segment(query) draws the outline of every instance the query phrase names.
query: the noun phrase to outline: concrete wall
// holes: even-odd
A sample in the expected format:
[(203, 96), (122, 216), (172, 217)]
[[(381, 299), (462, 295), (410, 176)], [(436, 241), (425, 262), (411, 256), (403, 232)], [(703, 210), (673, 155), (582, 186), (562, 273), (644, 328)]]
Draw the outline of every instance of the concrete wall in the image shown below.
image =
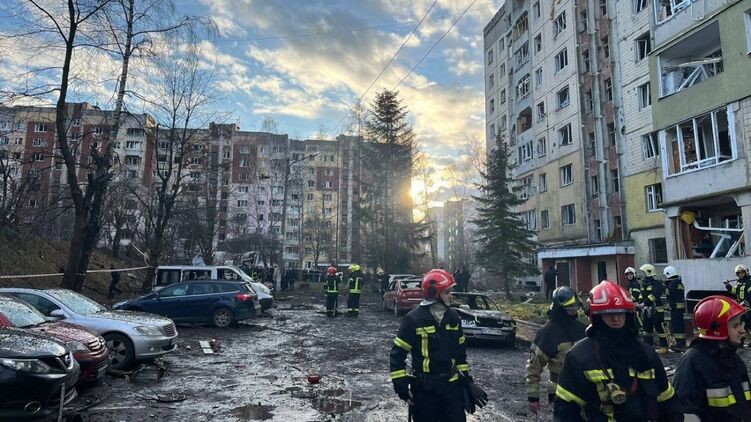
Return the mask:
[[(583, 174), (581, 155), (577, 152), (568, 155), (544, 166), (534, 172), (536, 184), (540, 173), (546, 173), (548, 190), (529, 199), (526, 204), (534, 204), (538, 214), (538, 241), (547, 245), (557, 243), (571, 243), (575, 240), (586, 238), (587, 234), (587, 223), (586, 208), (583, 201), (585, 185), (583, 179)], [(561, 218), (561, 206), (575, 203), (575, 210), (576, 224), (563, 226)], [(561, 188), (559, 168), (571, 163), (574, 180), (572, 184)], [(540, 212), (547, 209), (549, 211), (550, 227), (543, 230), (540, 217)]]
[[(654, 32), (656, 44), (659, 45), (669, 41), (673, 38), (682, 35), (696, 20), (708, 19), (725, 7), (739, 0), (694, 0), (690, 6), (677, 12), (669, 19), (661, 23), (657, 24)], [(654, 11), (653, 2), (649, 10)], [(655, 19), (653, 11), (653, 19)]]
[[(660, 99), (657, 85), (660, 80), (660, 72), (657, 58), (662, 50), (671, 46), (673, 42), (662, 45), (652, 53), (650, 60), (651, 78), (653, 82), (652, 103), (654, 126), (660, 129), (711, 110), (736, 100), (751, 96), (751, 86), (748, 82), (751, 74), (751, 58), (748, 54), (749, 48), (746, 36), (746, 28), (743, 13), (751, 8), (751, 0), (743, 0), (723, 10), (716, 18), (719, 22), (724, 71), (718, 75), (674, 94)], [(691, 29), (691, 33), (716, 20), (706, 16), (705, 21)]]
[(657, 170), (652, 170), (629, 176), (624, 179), (626, 210), (629, 220), (629, 231), (633, 231), (662, 225), (664, 221), (664, 213), (661, 211), (655, 211), (651, 212), (647, 210), (647, 203), (645, 187), (653, 184), (662, 183), (662, 174)]
[[(654, 264), (658, 269), (659, 272), (667, 264), (657, 264), (653, 262), (650, 254), (649, 243), (649, 239), (665, 237), (666, 233), (664, 226), (662, 226), (649, 229), (637, 230), (632, 231), (630, 235), (632, 242), (633, 240), (635, 253), (634, 256), (634, 269), (646, 263)], [(662, 212), (658, 214), (664, 215)]]

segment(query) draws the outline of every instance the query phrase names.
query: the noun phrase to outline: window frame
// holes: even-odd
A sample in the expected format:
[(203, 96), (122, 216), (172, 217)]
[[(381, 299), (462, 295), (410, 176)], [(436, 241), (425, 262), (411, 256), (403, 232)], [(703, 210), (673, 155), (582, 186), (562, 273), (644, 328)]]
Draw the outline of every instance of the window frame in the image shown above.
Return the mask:
[[(562, 226), (572, 225), (576, 225), (576, 219), (575, 204), (569, 204), (561, 206), (561, 220)], [(568, 210), (568, 213), (570, 218), (565, 218)]]
[(645, 191), (646, 211), (650, 213), (663, 211), (663, 208), (659, 206), (662, 202), (663, 194), (662, 187), (662, 183), (658, 183), (654, 184), (645, 186)]
[(559, 167), (559, 186), (562, 187), (573, 185), (574, 181), (573, 172), (573, 165), (574, 164), (570, 163)]
[(637, 87), (638, 107), (639, 111), (643, 110), (652, 106), (651, 97), (651, 82), (647, 82), (642, 84)]

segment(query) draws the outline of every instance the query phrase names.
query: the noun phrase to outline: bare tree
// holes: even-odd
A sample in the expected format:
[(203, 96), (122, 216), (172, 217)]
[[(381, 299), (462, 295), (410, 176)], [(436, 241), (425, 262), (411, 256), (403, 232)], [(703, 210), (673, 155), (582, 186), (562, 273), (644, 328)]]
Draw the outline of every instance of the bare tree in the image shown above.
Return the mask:
[(421, 187), (417, 198), (413, 198), (421, 215), (420, 223), (424, 223), (426, 232), (425, 237), (429, 239), (430, 258), (432, 263), (432, 268), (437, 268), (437, 250), (436, 239), (438, 235), (437, 230), (438, 221), (434, 221), (430, 213), (431, 204), (436, 200), (437, 196), (434, 186), (434, 177), (435, 169), (430, 166), (426, 155), (421, 152), (417, 152), (414, 162), (414, 170), (415, 174), (413, 178)]
[(192, 125), (200, 126), (207, 124), (211, 117), (208, 108), (217, 97), (213, 87), (213, 73), (200, 62), (198, 52), (194, 44), (182, 50), (177, 50), (157, 62), (158, 86), (159, 91), (156, 97), (161, 101), (154, 103), (154, 116), (160, 122), (155, 129), (154, 141), (157, 145), (153, 148), (156, 167), (155, 179), (147, 197), (138, 196), (145, 211), (144, 216), (149, 236), (146, 240), (148, 261), (151, 266), (143, 283), (144, 290), (150, 288), (156, 269), (160, 262), (167, 232), (190, 175), (189, 170), (191, 165), (200, 163), (201, 157), (200, 153), (209, 141), (210, 135), (208, 131), (191, 129)]
[(313, 258), (314, 264), (314, 268), (317, 268), (320, 258), (324, 253), (331, 262), (335, 254), (335, 245), (333, 241), (332, 234), (334, 230), (332, 227), (332, 217), (326, 215), (326, 202), (322, 194), (321, 199), (320, 207), (312, 207), (313, 215), (307, 215), (304, 224), (305, 235), (304, 238), (303, 249), (310, 248)]

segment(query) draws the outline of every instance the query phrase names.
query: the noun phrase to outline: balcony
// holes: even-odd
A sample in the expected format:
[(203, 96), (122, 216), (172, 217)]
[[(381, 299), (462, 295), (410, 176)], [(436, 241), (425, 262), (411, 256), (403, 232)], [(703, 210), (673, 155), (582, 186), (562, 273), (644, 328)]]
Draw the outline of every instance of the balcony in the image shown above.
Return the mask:
[(660, 96), (665, 97), (689, 88), (719, 74), (724, 70), (719, 27), (719, 22), (714, 22), (701, 30), (689, 36), (662, 52), (658, 56), (658, 65), (661, 79)]

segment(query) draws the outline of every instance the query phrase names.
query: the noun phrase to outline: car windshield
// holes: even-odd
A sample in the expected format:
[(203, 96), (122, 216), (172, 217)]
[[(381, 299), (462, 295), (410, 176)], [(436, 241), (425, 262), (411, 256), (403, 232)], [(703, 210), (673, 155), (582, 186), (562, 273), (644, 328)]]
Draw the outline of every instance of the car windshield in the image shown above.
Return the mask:
[(107, 309), (103, 306), (95, 301), (75, 292), (68, 290), (47, 290), (46, 292), (53, 296), (74, 312), (79, 314), (86, 315), (93, 314)]
[(465, 305), (474, 310), (485, 310), (500, 311), (497, 305), (488, 298), (484, 296), (474, 295), (454, 295), (453, 304), (457, 306)]
[(0, 314), (7, 318), (13, 327), (22, 328), (34, 326), (44, 323), (46, 321), (43, 315), (34, 308), (19, 302), (11, 301), (3, 301), (0, 305)]

